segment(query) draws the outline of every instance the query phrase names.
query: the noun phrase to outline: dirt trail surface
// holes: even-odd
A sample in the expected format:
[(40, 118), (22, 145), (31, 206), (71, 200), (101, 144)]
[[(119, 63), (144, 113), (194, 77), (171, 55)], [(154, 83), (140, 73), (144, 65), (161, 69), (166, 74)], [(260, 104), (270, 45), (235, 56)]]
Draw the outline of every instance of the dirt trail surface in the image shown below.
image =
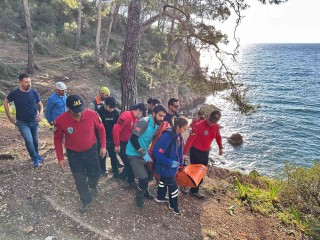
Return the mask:
[[(78, 211), (80, 202), (70, 170), (64, 173), (60, 171), (55, 155), (53, 144), (53, 132), (45, 127), (41, 127), (39, 131), (39, 138), (40, 154), (45, 157), (45, 162), (41, 167), (34, 169), (25, 148), (23, 140), (18, 131), (6, 118), (4, 114), (0, 114), (1, 147), (0, 170), (0, 239), (140, 239), (235, 239), (239, 240), (252, 239), (275, 239), (301, 239), (301, 235), (296, 231), (287, 229), (281, 225), (277, 219), (269, 218), (251, 212), (243, 207), (236, 207), (234, 216), (227, 213), (227, 209), (234, 204), (232, 198), (221, 189), (217, 189), (214, 195), (206, 193), (206, 200), (198, 200), (191, 196), (180, 193), (179, 200), (183, 215), (175, 216), (165, 205), (147, 199), (145, 209), (141, 210), (136, 208), (134, 200), (135, 193), (133, 189), (123, 189), (119, 183), (110, 176), (101, 178), (99, 184), (99, 193), (88, 212), (82, 215)], [(222, 174), (219, 169), (211, 168), (208, 174), (215, 179), (206, 178), (206, 184), (217, 182)], [(151, 183), (151, 192), (156, 193), (156, 184)], [(14, 156), (13, 160), (8, 156)]]

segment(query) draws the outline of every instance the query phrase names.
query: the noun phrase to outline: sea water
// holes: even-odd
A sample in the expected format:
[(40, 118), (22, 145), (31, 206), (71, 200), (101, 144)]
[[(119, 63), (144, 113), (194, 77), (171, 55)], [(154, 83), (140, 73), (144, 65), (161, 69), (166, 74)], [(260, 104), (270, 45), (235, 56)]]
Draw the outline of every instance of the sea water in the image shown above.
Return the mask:
[[(273, 177), (278, 176), (282, 171), (286, 162), (300, 166), (311, 166), (313, 161), (320, 160), (320, 112), (319, 106), (320, 84), (320, 44), (252, 44), (243, 47), (238, 58), (237, 68), (239, 72), (238, 81), (246, 84), (249, 88), (248, 96), (251, 103), (258, 107), (257, 111), (248, 116), (243, 115), (234, 110), (234, 106), (223, 98), (225, 93), (221, 92), (214, 96), (209, 96), (206, 102), (217, 105), (222, 111), (222, 117), (219, 123), (222, 127), (221, 132), (223, 138), (224, 152), (223, 156), (218, 156), (218, 147), (213, 141), (210, 157), (215, 165), (230, 169), (235, 169), (247, 173), (255, 169), (261, 174)], [(226, 139), (234, 133), (240, 133), (244, 139), (242, 146), (234, 147), (229, 144)]]

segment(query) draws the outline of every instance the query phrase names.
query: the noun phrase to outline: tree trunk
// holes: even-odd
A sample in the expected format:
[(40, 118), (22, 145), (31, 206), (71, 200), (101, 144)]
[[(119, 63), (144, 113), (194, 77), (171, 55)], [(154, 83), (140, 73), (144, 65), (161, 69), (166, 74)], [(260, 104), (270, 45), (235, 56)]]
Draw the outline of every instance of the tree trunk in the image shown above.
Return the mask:
[(100, 68), (100, 42), (101, 24), (101, 16), (102, 0), (99, 0), (98, 3), (98, 8), (97, 25), (96, 42), (95, 60), (95, 66), (96, 68)]
[[(170, 32), (167, 34), (167, 38), (168, 46), (167, 48), (168, 50), (166, 58), (166, 63), (169, 64), (171, 60), (171, 51), (173, 43), (173, 35), (174, 31), (175, 21), (176, 20), (172, 19), (171, 22)], [(175, 0), (174, 7), (177, 7), (177, 0)], [(173, 14), (177, 13), (176, 12), (174, 9)]]
[(110, 39), (112, 32), (113, 23), (117, 7), (119, 6), (117, 5), (115, 6), (112, 2), (110, 9), (111, 10), (110, 15), (110, 22), (109, 26), (108, 33), (105, 45), (105, 50), (103, 56), (103, 62), (106, 62), (108, 59), (108, 48)]
[(76, 44), (75, 48), (77, 49), (75, 50), (80, 50), (81, 33), (81, 26), (82, 22), (81, 24), (82, 18), (82, 0), (78, 0), (78, 12), (77, 27)]
[(131, 0), (128, 11), (127, 27), (126, 32), (126, 38), (122, 57), (121, 76), (122, 104), (121, 110), (124, 111), (128, 109), (132, 105), (136, 103), (137, 97), (137, 85), (135, 77), (136, 77), (136, 67), (139, 55), (141, 34), (140, 16), (141, 12), (141, 0)]
[(118, 22), (119, 18), (119, 14), (120, 4), (117, 4), (114, 11), (114, 17), (113, 21), (114, 23), (112, 27), (112, 31), (114, 31), (114, 29)]
[(34, 48), (33, 35), (31, 23), (30, 13), (28, 4), (28, 0), (23, 0), (25, 14), (25, 18), (27, 30), (28, 44), (28, 65), (27, 72), (30, 74), (34, 74), (35, 72), (34, 55)]

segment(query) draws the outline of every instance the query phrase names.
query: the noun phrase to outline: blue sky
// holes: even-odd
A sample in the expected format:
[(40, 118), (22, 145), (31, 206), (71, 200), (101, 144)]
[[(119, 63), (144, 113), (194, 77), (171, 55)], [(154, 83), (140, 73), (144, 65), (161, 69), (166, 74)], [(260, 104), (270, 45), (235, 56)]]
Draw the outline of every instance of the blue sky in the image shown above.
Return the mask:
[[(245, 18), (243, 18), (242, 23), (239, 28), (238, 35), (241, 39), (241, 43), (320, 43), (320, 0), (290, 0), (286, 3), (279, 5), (263, 5), (256, 0), (249, 0), (248, 2), (252, 7), (244, 12)], [(226, 30), (224, 27), (222, 30)]]

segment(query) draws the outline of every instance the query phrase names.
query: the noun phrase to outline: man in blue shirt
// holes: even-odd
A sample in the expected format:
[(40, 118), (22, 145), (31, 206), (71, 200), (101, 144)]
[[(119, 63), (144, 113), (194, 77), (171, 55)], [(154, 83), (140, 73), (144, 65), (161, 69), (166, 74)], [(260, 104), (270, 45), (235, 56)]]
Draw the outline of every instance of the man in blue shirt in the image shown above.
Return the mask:
[(66, 102), (66, 92), (67, 88), (65, 84), (62, 82), (57, 82), (56, 85), (56, 92), (51, 95), (48, 99), (46, 108), (45, 112), (45, 116), (48, 122), (52, 127), (55, 123), (55, 119), (64, 112), (67, 111)]
[[(11, 91), (4, 101), (4, 107), (9, 121), (16, 125), (24, 139), (27, 150), (34, 163), (34, 167), (38, 167), (40, 162), (44, 159), (38, 154), (38, 122), (42, 121), (43, 111), (43, 106), (38, 93), (36, 90), (31, 88), (31, 80), (28, 74), (22, 73), (19, 77), (19, 88)], [(12, 117), (10, 113), (9, 102), (14, 102), (15, 107), (16, 111), (16, 120)]]

